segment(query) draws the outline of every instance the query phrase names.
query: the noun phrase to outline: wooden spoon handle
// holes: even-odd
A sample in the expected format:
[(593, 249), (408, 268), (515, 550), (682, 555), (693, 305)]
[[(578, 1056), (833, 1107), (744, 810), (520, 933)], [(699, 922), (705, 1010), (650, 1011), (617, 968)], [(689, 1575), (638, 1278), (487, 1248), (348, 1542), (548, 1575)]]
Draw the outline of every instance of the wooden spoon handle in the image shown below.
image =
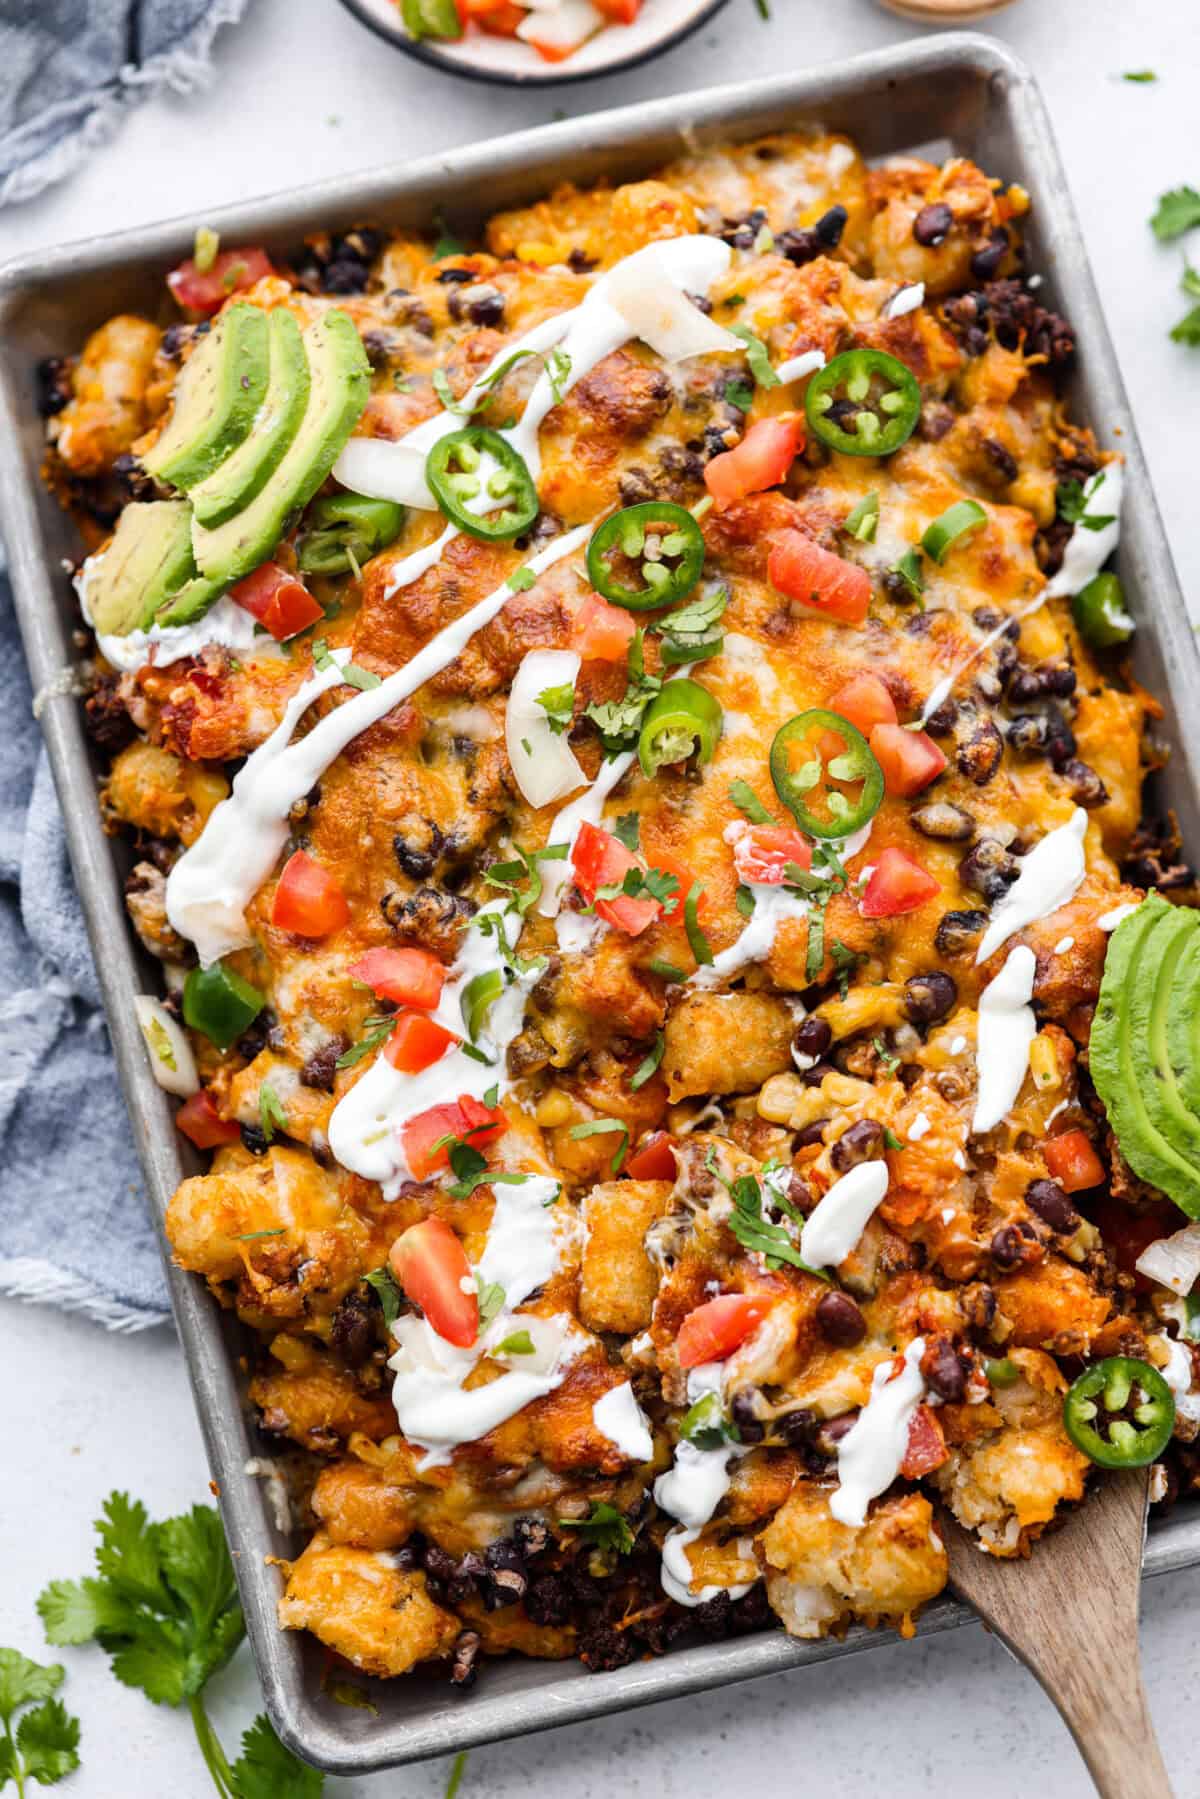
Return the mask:
[(1112, 1673), (1101, 1645), (1096, 1645), (1099, 1654), (1094, 1665), (1095, 1690), (1089, 1694), (1086, 1712), (1074, 1705), (1069, 1712), (1060, 1696), (1052, 1695), (1089, 1769), (1101, 1799), (1171, 1799), (1171, 1786), (1151, 1720), (1140, 1672), (1134, 1667), (1125, 1679), (1109, 1677)]

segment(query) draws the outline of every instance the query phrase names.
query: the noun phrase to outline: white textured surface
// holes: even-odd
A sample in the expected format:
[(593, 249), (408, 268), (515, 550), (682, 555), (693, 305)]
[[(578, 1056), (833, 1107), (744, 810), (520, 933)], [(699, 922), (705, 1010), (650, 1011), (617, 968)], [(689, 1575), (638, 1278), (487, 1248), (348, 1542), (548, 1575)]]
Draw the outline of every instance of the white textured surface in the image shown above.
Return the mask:
[[(207, 96), (148, 105), (77, 180), (0, 219), (0, 255), (183, 212), (282, 187), (547, 120), (559, 106), (573, 113), (826, 59), (905, 38), (911, 29), (865, 0), (774, 0), (775, 19), (764, 25), (750, 0), (733, 0), (717, 22), (672, 56), (612, 81), (530, 95), (441, 79), (382, 46), (331, 0), (256, 0), (243, 27), (220, 38), (218, 83)], [(991, 1640), (975, 1630), (921, 1644), (888, 1644), (865, 1657), (473, 1753), (461, 1799), (688, 1799), (744, 1788), (749, 1757), (758, 1794), (794, 1794), (798, 1769), (815, 1765), (827, 1799), (939, 1799), (951, 1793), (998, 1799), (1020, 1792), (1084, 1799), (1092, 1790), (1046, 1700)], [(1197, 44), (1194, 0), (1093, 0), (1083, 9), (1055, 0), (1024, 0), (990, 22), (1038, 71), (1050, 103), (1185, 590), (1200, 597), (1191, 430), (1200, 409), (1200, 353), (1171, 345), (1166, 333), (1187, 304), (1177, 291), (1180, 249), (1156, 247), (1144, 223), (1161, 188), (1200, 179), (1195, 122)], [(121, 1341), (66, 1317), (0, 1304), (0, 1364), (5, 1368), (4, 1576), (0, 1584), (0, 1642), (44, 1654), (32, 1598), (49, 1577), (82, 1572), (91, 1560), (90, 1521), (104, 1492), (125, 1485), (161, 1515), (204, 1497), (207, 1474), (179, 1354), (167, 1331)], [(211, 1792), (185, 1720), (118, 1686), (98, 1651), (68, 1651), (67, 1703), (83, 1718), (85, 1769), (62, 1789), (72, 1799), (194, 1799)], [(1188, 1695), (1200, 1677), (1200, 1571), (1146, 1588), (1143, 1640), (1149, 1691), (1179, 1799), (1200, 1795)], [(445, 1763), (327, 1786), (336, 1799), (437, 1799), (445, 1789)], [(255, 1705), (245, 1652), (213, 1697), (219, 1725), (230, 1742)], [(1154, 87), (1120, 83), (1120, 71), (1152, 67), (1163, 77)]]

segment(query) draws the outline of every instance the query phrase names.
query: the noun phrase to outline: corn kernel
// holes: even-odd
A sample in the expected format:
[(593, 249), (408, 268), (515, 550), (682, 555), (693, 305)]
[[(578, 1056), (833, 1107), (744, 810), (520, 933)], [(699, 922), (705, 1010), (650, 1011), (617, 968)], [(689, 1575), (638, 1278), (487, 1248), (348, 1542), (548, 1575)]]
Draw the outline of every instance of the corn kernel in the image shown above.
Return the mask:
[(517, 244), (516, 254), (519, 261), (542, 267), (551, 267), (566, 260), (562, 246), (543, 241), (524, 241)]
[(1053, 1041), (1044, 1034), (1039, 1034), (1032, 1043), (1029, 1055), (1029, 1065), (1036, 1087), (1041, 1091), (1061, 1085), (1061, 1074)]
[(772, 1077), (764, 1084), (758, 1096), (757, 1109), (760, 1116), (776, 1123), (788, 1124), (796, 1105), (806, 1091), (798, 1076), (793, 1074), (781, 1074)]
[(574, 1116), (575, 1109), (569, 1097), (559, 1090), (553, 1090), (543, 1095), (538, 1102), (535, 1112), (536, 1123), (543, 1128), (552, 1128), (564, 1125), (570, 1122)]

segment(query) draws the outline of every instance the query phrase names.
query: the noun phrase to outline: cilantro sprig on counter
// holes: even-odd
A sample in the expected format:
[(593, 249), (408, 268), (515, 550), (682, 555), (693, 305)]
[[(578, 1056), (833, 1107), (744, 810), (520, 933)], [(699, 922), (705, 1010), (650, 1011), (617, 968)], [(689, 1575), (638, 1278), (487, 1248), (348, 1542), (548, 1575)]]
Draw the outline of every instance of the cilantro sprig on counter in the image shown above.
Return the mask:
[(78, 1750), (80, 1731), (78, 1720), (68, 1713), (57, 1695), (65, 1676), (62, 1664), (40, 1665), (11, 1648), (0, 1649), (0, 1792), (12, 1781), (20, 1799), (24, 1799), (28, 1782), (46, 1786), (56, 1784), (80, 1765)]
[[(1170, 242), (1200, 226), (1200, 192), (1186, 185), (1162, 194), (1150, 222), (1152, 230), (1160, 242)], [(1200, 305), (1195, 305), (1170, 331), (1172, 341), (1191, 347), (1200, 347)], [(1186, 261), (1180, 284), (1185, 296), (1200, 302), (1200, 272)]]
[[(97, 1521), (96, 1574), (77, 1580), (52, 1580), (36, 1601), (48, 1640), (55, 1645), (77, 1645), (96, 1640), (109, 1655), (114, 1675), (125, 1685), (139, 1689), (156, 1704), (188, 1707), (202, 1755), (220, 1799), (321, 1799), (323, 1775), (301, 1763), (280, 1743), (265, 1715), (257, 1718), (243, 1736), (241, 1755), (230, 1764), (206, 1714), (202, 1696), (209, 1679), (229, 1661), (246, 1633), (230, 1557), (217, 1511), (204, 1505), (160, 1522), (151, 1522), (143, 1505), (116, 1491), (107, 1498)], [(57, 1753), (73, 1752), (77, 1736), (68, 1744), (60, 1740)]]

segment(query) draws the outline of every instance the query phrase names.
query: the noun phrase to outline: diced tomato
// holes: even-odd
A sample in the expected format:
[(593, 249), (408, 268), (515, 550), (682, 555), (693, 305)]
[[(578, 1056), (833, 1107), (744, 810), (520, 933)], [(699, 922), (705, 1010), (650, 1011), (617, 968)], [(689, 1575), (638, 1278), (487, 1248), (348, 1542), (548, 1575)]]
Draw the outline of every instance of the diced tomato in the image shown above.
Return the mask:
[(308, 938), (319, 938), (344, 926), (350, 918), (349, 904), (336, 877), (320, 863), (303, 851), (296, 851), (288, 860), (279, 878), (272, 903), (271, 922), (277, 929)]
[(794, 828), (777, 826), (754, 825), (747, 828), (734, 845), (733, 857), (735, 869), (740, 881), (774, 885), (784, 882), (787, 863), (794, 863), (806, 871), (812, 866), (812, 848), (808, 841)]
[(257, 619), (276, 641), (284, 641), (324, 617), (321, 606), (297, 577), (273, 562), (266, 562), (230, 590), (230, 597)]
[(450, 1046), (460, 1040), (430, 1017), (426, 1012), (411, 1010), (398, 1015), (397, 1021), (384, 1045), (384, 1054), (388, 1062), (401, 1073), (416, 1074), (440, 1060)]
[(391, 1269), (408, 1298), (419, 1306), (429, 1324), (443, 1339), (460, 1348), (470, 1348), (475, 1342), (479, 1324), (478, 1295), (475, 1279), (462, 1242), (445, 1220), (432, 1215), (409, 1227), (392, 1243), (388, 1258)]
[(770, 1310), (770, 1301), (745, 1294), (730, 1294), (720, 1296), (697, 1307), (684, 1318), (677, 1337), (677, 1350), (680, 1367), (685, 1369), (728, 1357), (750, 1336)]
[(587, 904), (594, 901), (597, 916), (631, 936), (636, 936), (646, 929), (660, 916), (662, 908), (656, 900), (622, 895), (614, 899), (596, 900), (597, 889), (621, 882), (629, 869), (641, 866), (637, 858), (616, 838), (586, 821), (580, 827), (572, 852), (572, 863), (577, 888)]
[(510, 38), (516, 35), (517, 28), (530, 14), (511, 0), (470, 0), (471, 18), (487, 33)]
[(810, 607), (839, 622), (860, 626), (866, 620), (872, 591), (870, 577), (864, 569), (821, 547), (805, 533), (797, 529), (787, 529), (776, 536), (768, 558), (768, 580), (777, 591)]
[(877, 724), (869, 735), (870, 746), (884, 774), (886, 791), (894, 796), (911, 796), (921, 791), (942, 773), (947, 765), (947, 757), (927, 733), (908, 730), (897, 724)]
[(1068, 1193), (1082, 1191), (1102, 1185), (1106, 1178), (1106, 1171), (1086, 1131), (1077, 1128), (1051, 1138), (1043, 1144), (1043, 1151), (1048, 1169), (1053, 1179)]
[(670, 1135), (663, 1131), (657, 1131), (626, 1161), (623, 1171), (626, 1176), (639, 1181), (676, 1180), (677, 1169)]
[(240, 1141), (241, 1137), (240, 1125), (220, 1118), (207, 1091), (201, 1090), (186, 1099), (175, 1114), (175, 1125), (198, 1149), (209, 1149)]
[(194, 261), (189, 258), (167, 275), (167, 285), (178, 304), (186, 310), (207, 317), (216, 313), (232, 294), (249, 287), (273, 272), (269, 259), (261, 247), (223, 251), (216, 256), (211, 268), (203, 272), (197, 270)]
[(612, 22), (631, 25), (638, 17), (643, 0), (593, 0), (599, 10)]
[(351, 977), (371, 988), (378, 997), (391, 1000), (398, 1004), (431, 1010), (438, 1005), (447, 970), (438, 957), (428, 950), (413, 947), (372, 949), (350, 966), (348, 971)]
[(895, 724), (899, 721), (890, 690), (879, 676), (864, 669), (850, 677), (828, 701), (828, 709), (844, 718), (858, 729), (863, 736), (869, 739), (873, 729), (880, 724)]
[(704, 474), (705, 484), (718, 510), (732, 505), (749, 495), (774, 487), (782, 481), (804, 443), (804, 420), (797, 412), (755, 422), (736, 447), (718, 455), (707, 463)]
[(888, 847), (882, 851), (870, 877), (860, 905), (861, 914), (868, 919), (894, 916), (917, 910), (940, 892), (940, 883), (906, 853), (894, 847)]
[(900, 1471), (905, 1478), (916, 1479), (934, 1470), (947, 1460), (949, 1453), (940, 1423), (935, 1414), (928, 1405), (919, 1405), (910, 1421), (907, 1447)]
[(595, 594), (586, 597), (574, 621), (572, 633), (572, 644), (583, 660), (624, 662), (637, 628), (634, 616), (624, 609), (611, 605)]
[(402, 1146), (413, 1178), (420, 1181), (449, 1166), (447, 1147), (435, 1148), (445, 1137), (453, 1136), (480, 1147), (504, 1131), (508, 1122), (501, 1110), (488, 1108), (468, 1094), (455, 1100), (432, 1107), (407, 1121), (401, 1129)]

